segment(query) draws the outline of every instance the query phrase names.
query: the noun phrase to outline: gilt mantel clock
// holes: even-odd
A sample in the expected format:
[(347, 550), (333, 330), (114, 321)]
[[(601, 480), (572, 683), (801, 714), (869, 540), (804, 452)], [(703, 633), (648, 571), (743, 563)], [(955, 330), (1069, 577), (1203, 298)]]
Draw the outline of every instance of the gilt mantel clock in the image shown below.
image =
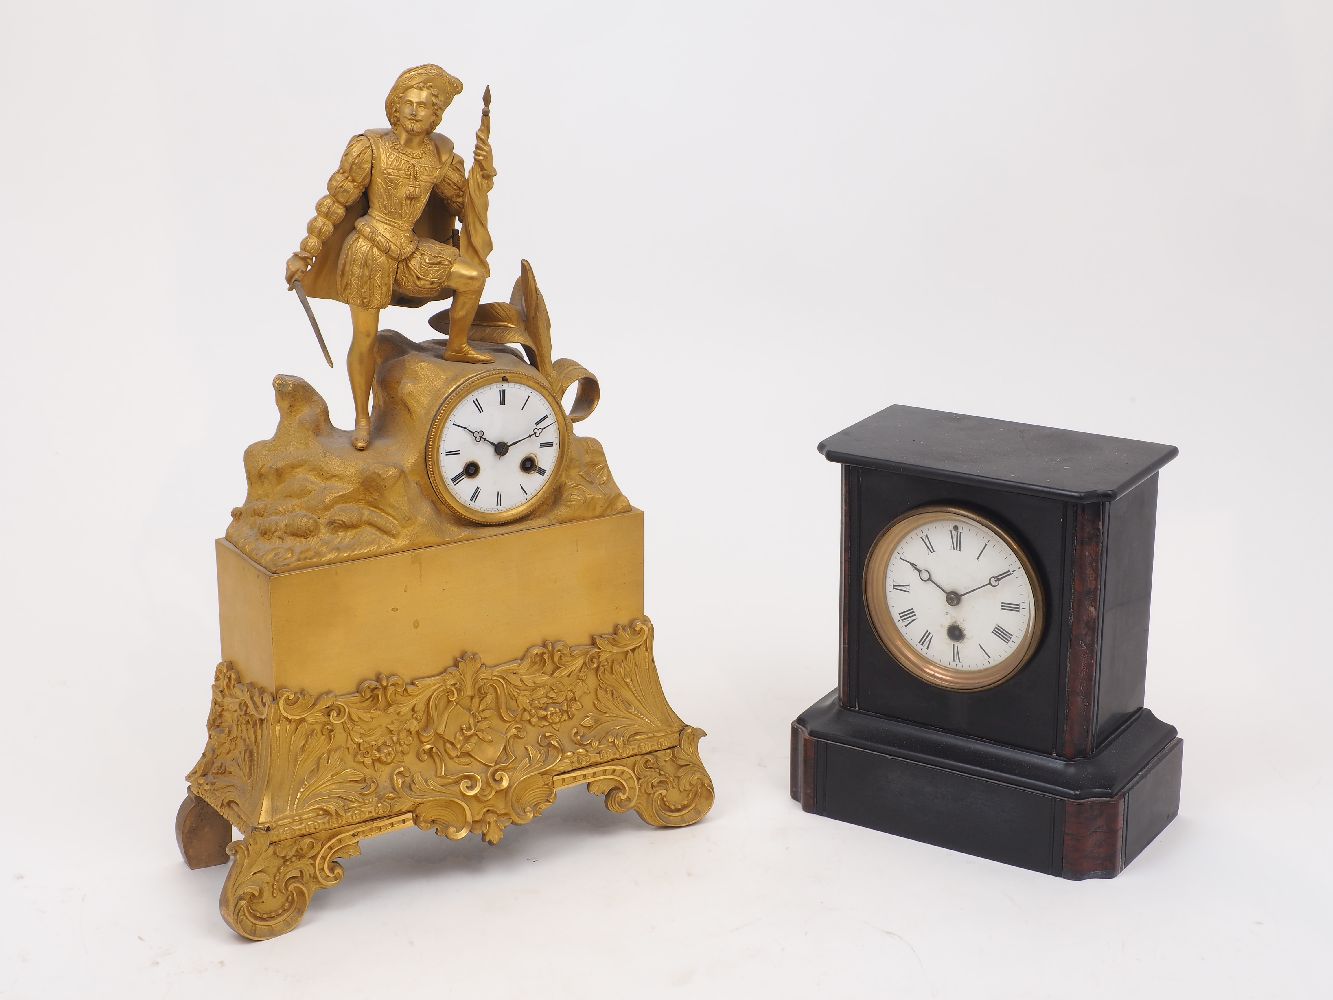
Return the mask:
[(823, 441), (820, 452), (843, 466), (840, 685), (792, 723), (792, 795), (807, 811), (1050, 874), (1076, 879), (1115, 876), (1176, 816), (1183, 746), (1175, 730), (1143, 707), (1159, 470), (1178, 453), (1170, 446), (894, 405)]
[[(403, 72), (385, 100), (390, 126), (353, 136), (284, 274), (324, 347), (308, 298), (331, 298), (351, 307), (352, 345), (347, 358), (356, 421), (350, 431), (334, 427), (325, 398), (298, 376), (279, 375), (272, 381), (279, 415), (274, 437), (245, 449), (246, 495), (216, 546), (222, 661), (215, 670), (205, 743), (177, 817), (178, 844), (191, 868), (231, 863), (219, 904), (226, 923), (246, 938), (267, 939), (295, 928), (315, 893), (336, 885), (363, 840), (413, 826), (456, 840), (475, 833), (495, 845), (509, 827), (537, 819), (562, 789), (583, 785), (613, 810), (661, 827), (689, 826), (709, 812), (715, 791), (697, 749), (703, 732), (678, 718), (660, 684), (644, 602), (643, 517), (618, 488), (601, 444), (575, 430), (599, 405), (600, 381), (577, 361), (553, 357), (550, 317), (532, 267), (523, 261), (509, 301), (481, 302), (489, 273), (488, 198), (495, 173), (490, 142), (490, 92), (487, 88), (470, 171), (435, 125), (463, 85), (437, 65)], [(426, 322), (448, 339), (415, 340), (379, 326), (381, 308), (453, 301)]]

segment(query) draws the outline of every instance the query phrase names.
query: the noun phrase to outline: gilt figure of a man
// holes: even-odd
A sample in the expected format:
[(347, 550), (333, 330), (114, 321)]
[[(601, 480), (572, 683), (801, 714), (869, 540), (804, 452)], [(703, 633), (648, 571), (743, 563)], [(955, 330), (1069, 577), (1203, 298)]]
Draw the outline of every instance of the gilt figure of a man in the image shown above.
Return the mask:
[[(462, 89), (461, 82), (436, 65), (423, 65), (401, 73), (384, 103), (390, 128), (368, 130), (351, 138), (297, 252), (286, 263), (287, 285), (299, 279), (309, 296), (336, 299), (350, 305), (353, 333), (347, 361), (355, 408), (354, 447), (364, 451), (371, 439), (370, 398), (376, 367), (375, 343), (381, 310), (390, 305), (417, 306), (453, 295), (446, 360), (473, 363), (488, 363), (492, 358), (468, 345), (467, 336), (489, 273), (485, 263), (460, 254), (455, 226), (466, 211), (467, 175), (450, 138), (435, 132), (448, 105)], [(494, 174), (489, 142), (479, 131), (473, 167)]]

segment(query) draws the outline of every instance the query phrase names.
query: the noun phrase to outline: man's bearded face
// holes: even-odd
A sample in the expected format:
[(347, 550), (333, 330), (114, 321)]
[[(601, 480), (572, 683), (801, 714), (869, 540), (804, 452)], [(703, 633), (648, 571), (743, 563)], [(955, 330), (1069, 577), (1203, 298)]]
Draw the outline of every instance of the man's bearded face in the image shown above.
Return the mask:
[(397, 118), (399, 126), (410, 135), (424, 135), (430, 133), (438, 121), (437, 107), (434, 96), (430, 91), (422, 88), (412, 88), (403, 93), (397, 105)]

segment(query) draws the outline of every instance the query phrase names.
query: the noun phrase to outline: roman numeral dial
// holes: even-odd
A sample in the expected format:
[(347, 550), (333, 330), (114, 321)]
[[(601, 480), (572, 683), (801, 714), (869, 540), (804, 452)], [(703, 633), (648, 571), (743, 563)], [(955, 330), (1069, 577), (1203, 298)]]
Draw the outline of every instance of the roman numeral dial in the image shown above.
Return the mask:
[(443, 401), (433, 422), (427, 449), (428, 472), (432, 487), (443, 504), (462, 517), (481, 523), (505, 523), (534, 510), (542, 498), (549, 497), (563, 466), (563, 449), (569, 430), (566, 416), (547, 388), (534, 373), (490, 371), (466, 380)]
[(1041, 585), (1031, 560), (1011, 533), (978, 513), (954, 507), (923, 507), (904, 515), (885, 528), (873, 545), (866, 561), (864, 591), (867, 611), (876, 634), (894, 662), (927, 683), (955, 690), (977, 690), (1003, 682), (1030, 660), (1040, 643), (1044, 626)]

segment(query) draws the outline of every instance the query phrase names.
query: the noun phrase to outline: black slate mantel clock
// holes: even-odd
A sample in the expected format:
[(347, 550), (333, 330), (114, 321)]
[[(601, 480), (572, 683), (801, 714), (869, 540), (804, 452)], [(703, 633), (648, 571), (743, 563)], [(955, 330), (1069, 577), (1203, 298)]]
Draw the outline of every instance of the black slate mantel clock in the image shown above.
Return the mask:
[(1115, 876), (1176, 816), (1183, 749), (1178, 733), (1143, 707), (1159, 469), (1177, 455), (1175, 447), (894, 405), (823, 441), (820, 452), (843, 466), (840, 685), (792, 723), (792, 795), (807, 811), (1049, 874), (1078, 878)]

